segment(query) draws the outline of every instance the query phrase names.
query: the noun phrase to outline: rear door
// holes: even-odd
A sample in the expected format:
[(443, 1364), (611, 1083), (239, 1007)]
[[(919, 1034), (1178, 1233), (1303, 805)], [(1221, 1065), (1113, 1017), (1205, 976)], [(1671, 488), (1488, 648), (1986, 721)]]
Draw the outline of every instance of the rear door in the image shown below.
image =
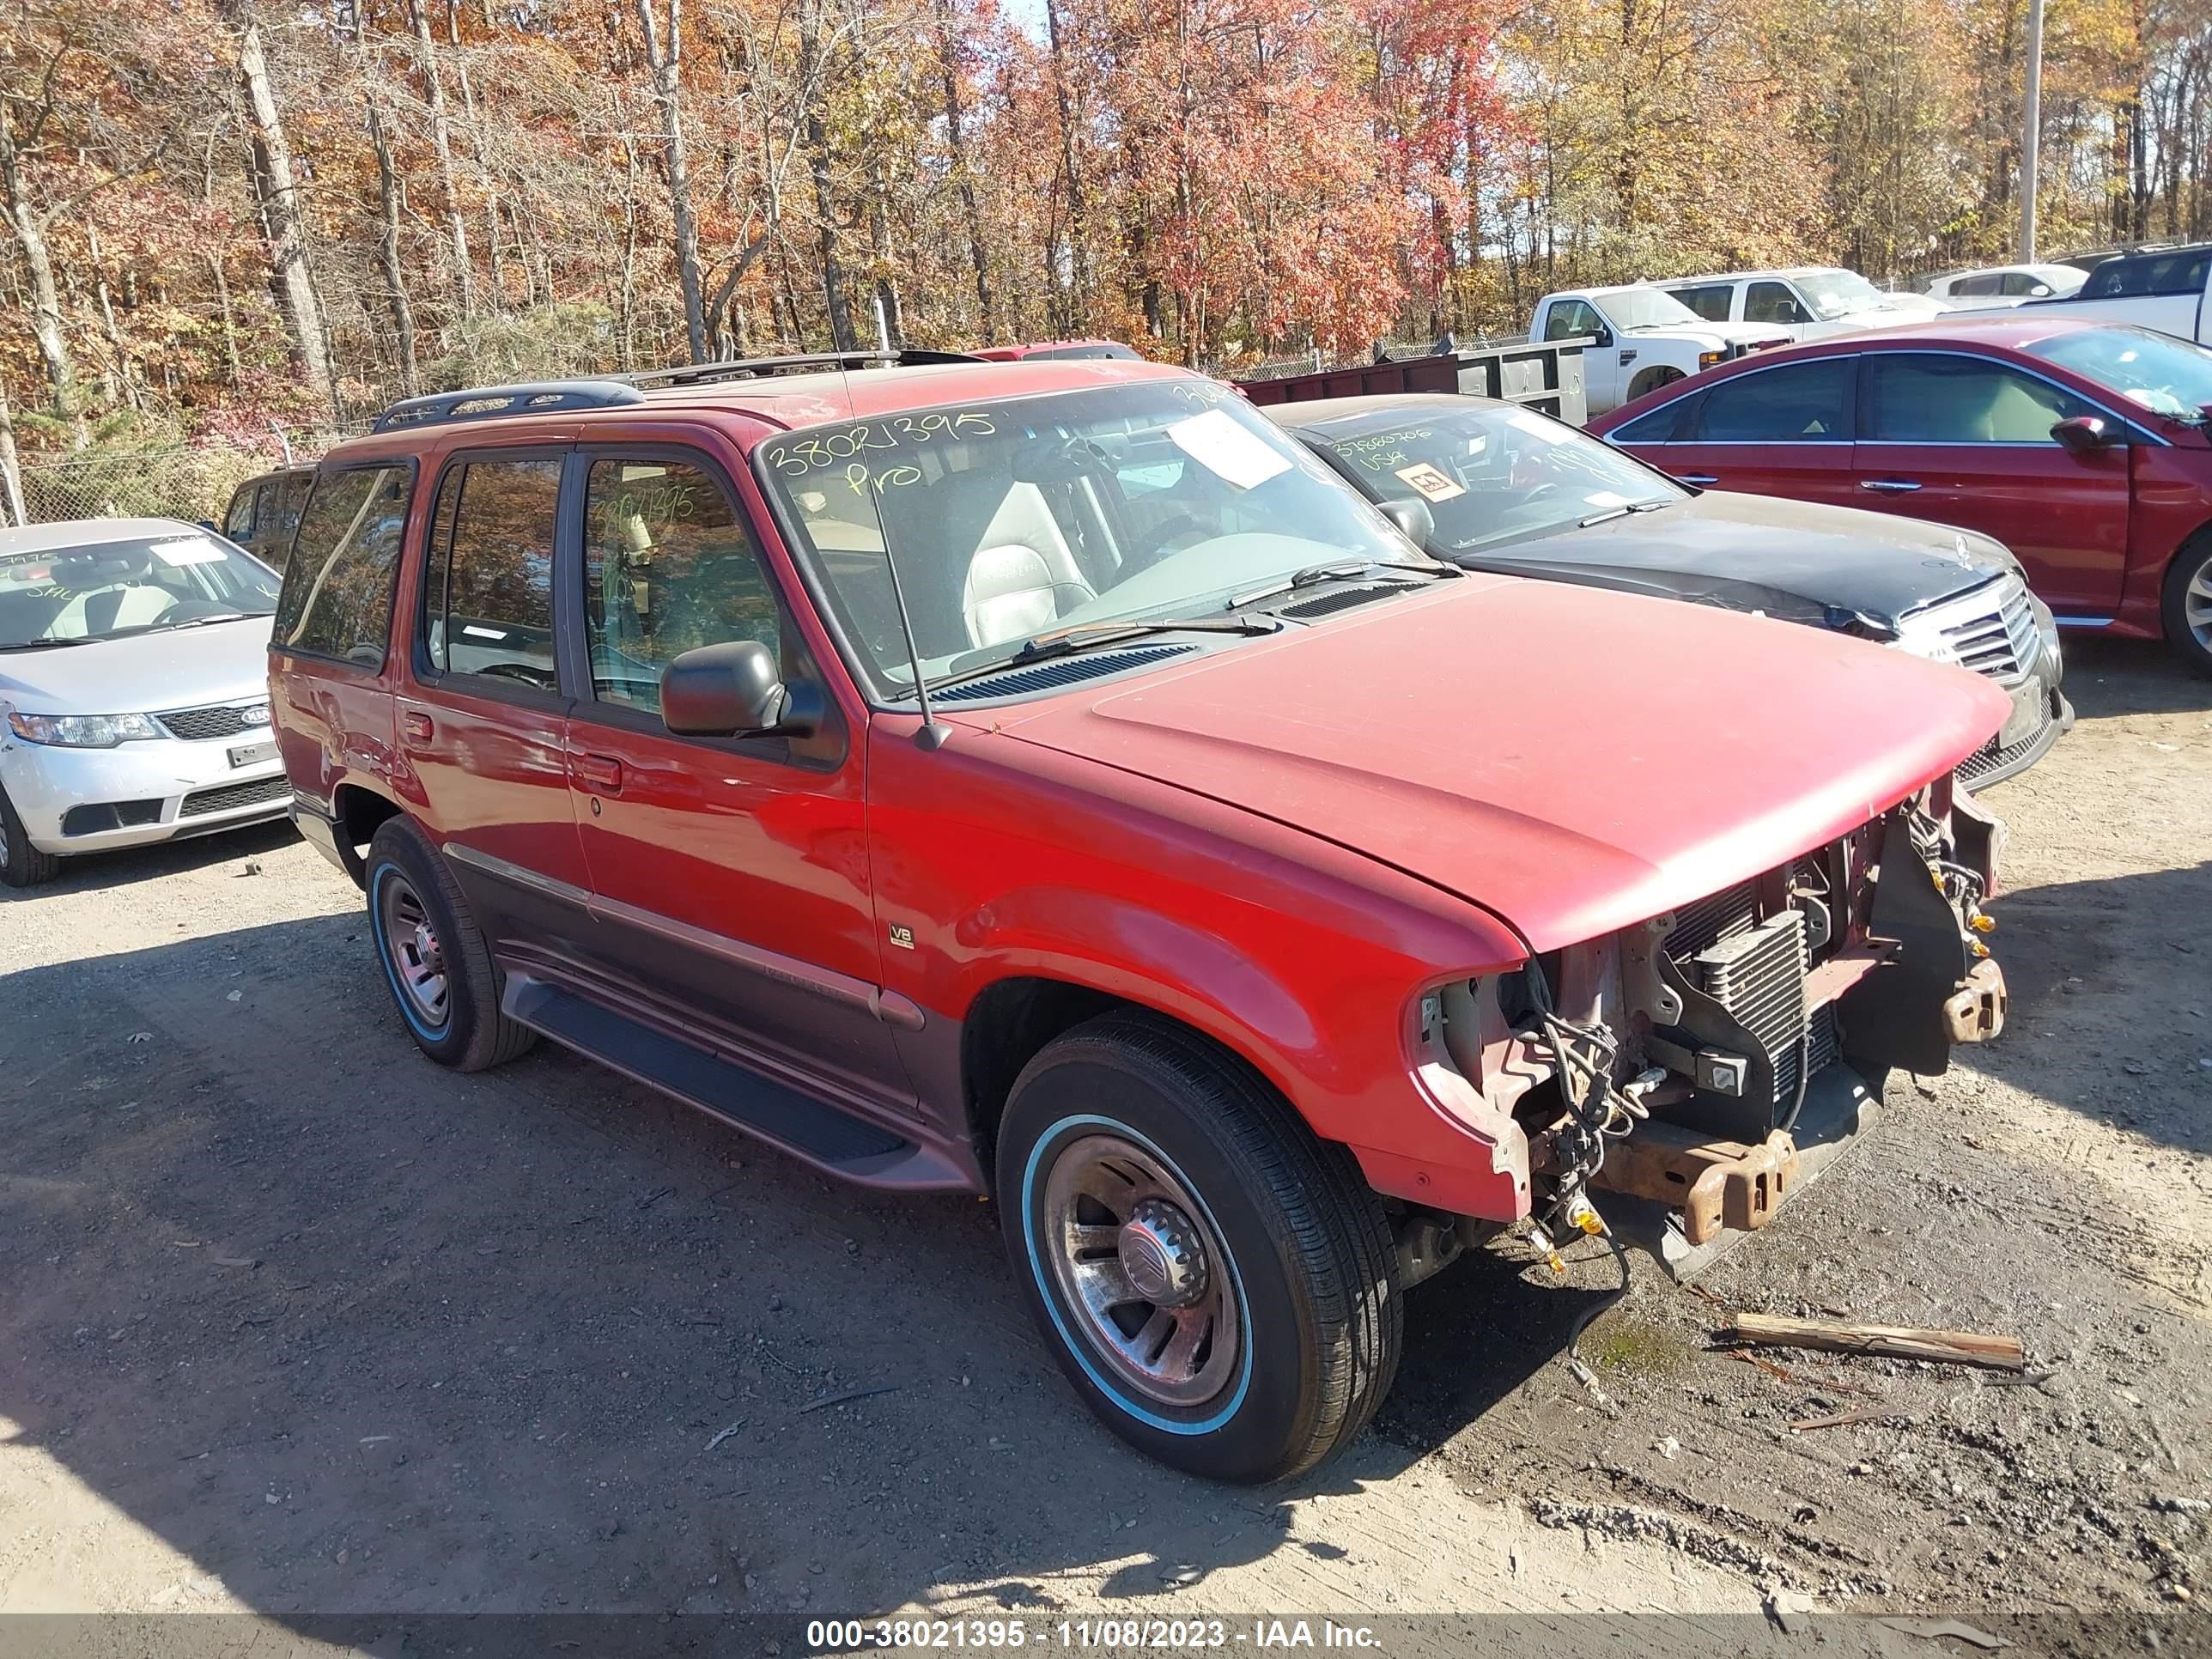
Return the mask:
[(410, 669), (397, 709), (398, 743), (428, 826), (441, 842), (482, 928), (496, 948), (576, 956), (589, 952), (588, 882), (573, 814), (564, 744), (568, 699), (554, 644), (554, 559), (559, 520), (564, 447), (458, 452), (447, 459), (438, 479), (414, 610)]
[(1831, 504), (1850, 503), (1852, 497), (1851, 416), (1856, 358), (1847, 354), (1786, 362), (1724, 377), (1698, 394), (1698, 407), (1675, 431), (1675, 441), (1661, 446), (1636, 447), (1635, 453), (1685, 483), (1703, 487), (1778, 495)]
[(1859, 505), (1983, 532), (2006, 544), (2023, 562), (2033, 589), (2061, 614), (2109, 616), (2118, 600), (2125, 560), (2130, 492), (2129, 450), (2121, 445), (2084, 457), (2067, 449), (2050, 435), (2059, 420), (2094, 414), (2118, 426), (2104, 410), (2038, 374), (1996, 360), (1961, 352), (1877, 351), (1863, 356), (1853, 471)]
[[(570, 782), (608, 963), (630, 992), (685, 1023), (702, 1022), (760, 1065), (856, 1104), (911, 1114), (915, 1100), (889, 1026), (876, 1012), (881, 965), (866, 843), (864, 741), (849, 729), (760, 553), (745, 498), (713, 459), (694, 448), (656, 446), (580, 449), (573, 467), (582, 552), (569, 594), (580, 620), (568, 655), (579, 688), (568, 732)], [(757, 641), (776, 655), (787, 685), (812, 685), (826, 714), (823, 731), (810, 738), (699, 738), (672, 735), (660, 720), (660, 672), (673, 658), (696, 647), (741, 640)]]

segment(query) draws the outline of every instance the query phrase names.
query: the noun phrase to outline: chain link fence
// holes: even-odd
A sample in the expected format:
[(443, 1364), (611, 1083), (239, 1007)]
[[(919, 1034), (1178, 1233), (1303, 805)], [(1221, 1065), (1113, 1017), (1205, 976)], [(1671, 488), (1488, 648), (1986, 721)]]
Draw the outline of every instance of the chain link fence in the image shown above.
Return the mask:
[[(233, 490), (247, 478), (290, 464), (311, 464), (345, 433), (295, 436), (289, 453), (275, 436), (262, 445), (209, 441), (131, 451), (99, 447), (80, 452), (20, 453), (17, 464), (23, 521), (36, 524), (84, 519), (144, 516), (221, 522)], [(0, 497), (0, 515), (12, 521), (16, 514), (12, 502)]]

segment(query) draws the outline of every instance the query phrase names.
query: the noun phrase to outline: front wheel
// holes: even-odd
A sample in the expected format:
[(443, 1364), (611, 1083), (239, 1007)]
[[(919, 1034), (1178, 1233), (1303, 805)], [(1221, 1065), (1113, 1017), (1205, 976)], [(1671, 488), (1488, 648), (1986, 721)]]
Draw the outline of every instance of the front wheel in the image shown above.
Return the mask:
[(2201, 673), (2212, 674), (2212, 533), (2201, 533), (2182, 547), (2168, 572), (2165, 585), (2162, 608), (2163, 629), (2169, 644), (2183, 660)]
[(1630, 386), (1626, 401), (1632, 402), (1660, 388), (1680, 381), (1686, 378), (1682, 371), (1669, 365), (1650, 369), (1639, 375)]
[(1106, 1425), (1142, 1451), (1191, 1474), (1246, 1484), (1285, 1479), (1310, 1468), (1346, 1444), (1367, 1422), (1394, 1378), (1403, 1332), (1401, 1285), (1387, 1217), (1343, 1149), (1315, 1140), (1275, 1092), (1240, 1062), (1183, 1027), (1142, 1014), (1109, 1014), (1085, 1024), (1045, 1048), (1017, 1080), (1000, 1127), (997, 1164), (1003, 1233), (1032, 1314), (1070, 1381)]
[(0, 789), (0, 883), (21, 889), (50, 879), (59, 872), (60, 860), (32, 846), (28, 831), (3, 789)]

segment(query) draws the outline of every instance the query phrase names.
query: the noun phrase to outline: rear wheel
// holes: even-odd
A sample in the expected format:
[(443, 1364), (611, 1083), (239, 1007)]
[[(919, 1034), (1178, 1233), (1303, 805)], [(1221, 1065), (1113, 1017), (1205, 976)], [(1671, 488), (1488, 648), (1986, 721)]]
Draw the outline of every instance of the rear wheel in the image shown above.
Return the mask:
[(1276, 1093), (1240, 1062), (1185, 1029), (1146, 1015), (1112, 1014), (1088, 1022), (1045, 1048), (1018, 1079), (1000, 1130), (998, 1170), (1002, 1228), (1030, 1310), (1072, 1384), (1114, 1432), (1165, 1463), (1211, 1478), (1253, 1484), (1299, 1474), (1342, 1448), (1368, 1420), (1394, 1378), (1403, 1331), (1401, 1290), (1388, 1220), (1343, 1149), (1316, 1141)]
[(0, 789), (0, 883), (17, 888), (27, 887), (50, 879), (59, 872), (60, 858), (40, 851), (32, 845), (27, 830), (3, 789)]
[(419, 1048), (437, 1062), (459, 1071), (482, 1070), (514, 1058), (533, 1045), (535, 1034), (500, 1012), (500, 975), (444, 860), (414, 823), (395, 817), (379, 827), (370, 842), (366, 869), (368, 903), (376, 950), (403, 1019)]
[(2212, 532), (2201, 532), (2183, 546), (2167, 573), (2163, 593), (2162, 620), (2166, 638), (2179, 656), (2199, 672), (2212, 673)]

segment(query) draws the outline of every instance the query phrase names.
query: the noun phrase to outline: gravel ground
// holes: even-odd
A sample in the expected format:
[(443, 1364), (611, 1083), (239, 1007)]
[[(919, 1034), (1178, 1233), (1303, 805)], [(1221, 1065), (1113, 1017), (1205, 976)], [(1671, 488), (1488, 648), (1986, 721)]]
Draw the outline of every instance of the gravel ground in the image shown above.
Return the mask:
[[(1884, 1122), (1769, 1228), (1686, 1291), (1638, 1259), (1631, 1291), (1586, 1337), (1610, 1412), (1559, 1361), (1569, 1326), (1617, 1280), (1601, 1255), (1559, 1279), (1510, 1244), (1462, 1263), (1413, 1295), (1407, 1367), (1377, 1428), (1318, 1478), (1258, 1494), (1205, 1486), (1143, 1463), (1091, 1425), (1016, 1306), (985, 1204), (856, 1194), (556, 1050), (471, 1079), (435, 1071), (409, 1044), (374, 967), (356, 893), (287, 830), (271, 829), (88, 862), (0, 912), (0, 1613), (755, 1612), (831, 1615), (1021, 1607), (1143, 1613), (1650, 1611), (1783, 1617), (1728, 1626), (1728, 1651), (1790, 1624), (1790, 1607), (1974, 1620), (2057, 1651), (2170, 1650), (2203, 1635), (2212, 1551), (2212, 690), (2149, 648), (2094, 641), (2074, 652), (2080, 726), (2031, 775), (1990, 793), (2013, 831), (1997, 945), (2014, 991), (2010, 1030), (1936, 1080), (1893, 1079)], [(1784, 1352), (1761, 1366), (1711, 1352), (1707, 1334), (1730, 1307), (2016, 1333), (2032, 1357), (2027, 1377)], [(1880, 1419), (1797, 1433), (1792, 1422), (1879, 1406)]]

